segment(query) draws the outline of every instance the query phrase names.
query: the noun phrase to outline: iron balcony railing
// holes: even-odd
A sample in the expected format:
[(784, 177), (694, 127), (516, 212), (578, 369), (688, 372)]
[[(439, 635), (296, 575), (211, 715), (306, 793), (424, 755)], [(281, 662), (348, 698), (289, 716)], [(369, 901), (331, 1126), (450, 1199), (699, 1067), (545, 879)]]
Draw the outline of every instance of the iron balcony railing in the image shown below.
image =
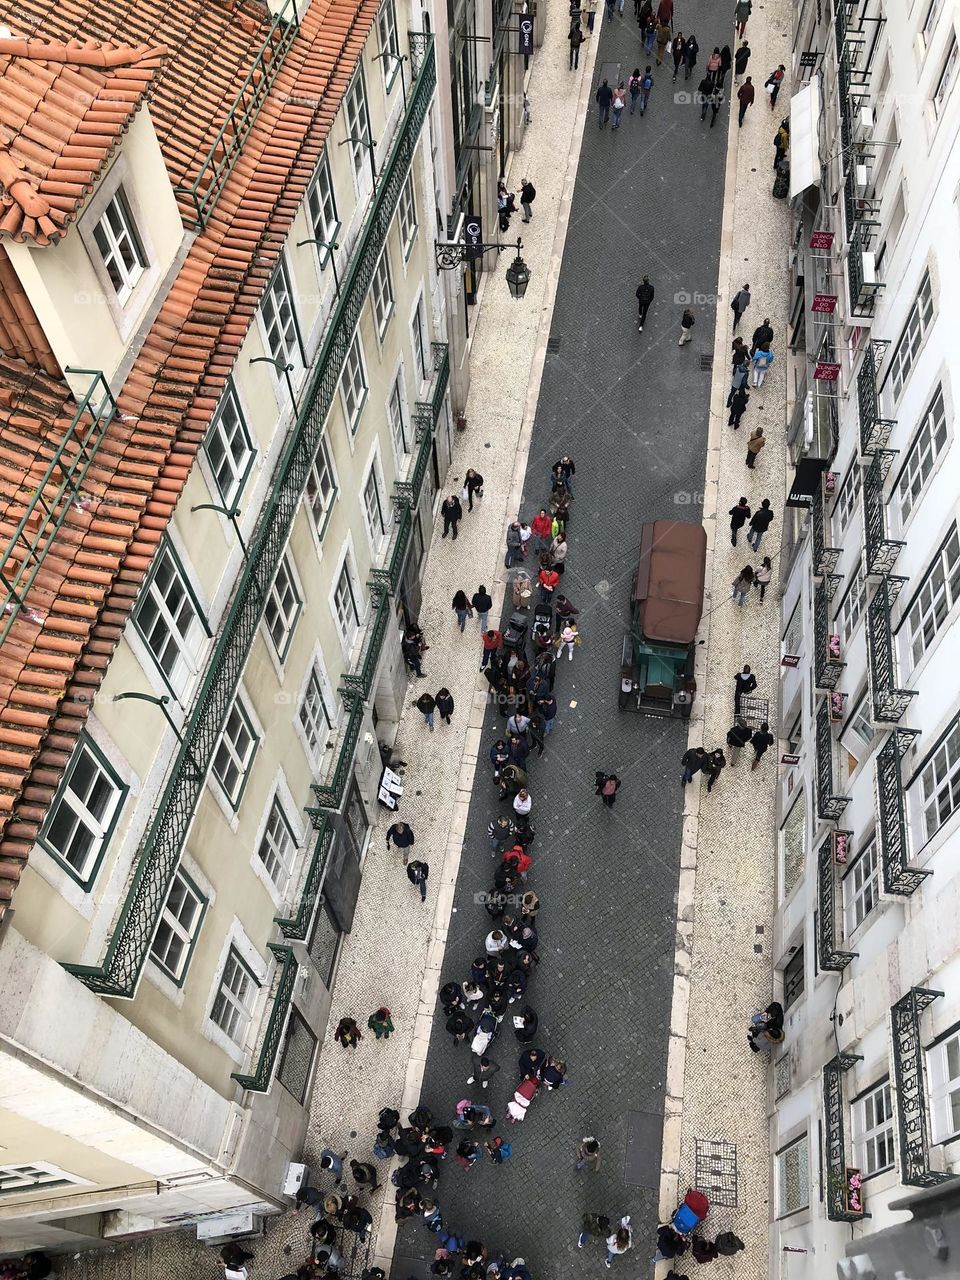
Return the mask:
[[(308, 388), (280, 459), (234, 595), (211, 656), (195, 705), (185, 724), (177, 755), (147, 833), (134, 861), (135, 870), (101, 965), (66, 965), (67, 969), (99, 994), (129, 998), (133, 996), (217, 746), (259, 624), (339, 383), (341, 372), (410, 167), (437, 80), (433, 37), (411, 32), (410, 50), (414, 79), (403, 118), (383, 169), (348, 270), (312, 370)], [(348, 705), (348, 719), (353, 723), (356, 710)]]
[(866, 346), (862, 362), (857, 377), (857, 395), (859, 419), (861, 452), (866, 456), (885, 448), (893, 428), (896, 424), (894, 420), (882, 418), (878, 389), (878, 366), (885, 343), (870, 341)]
[(820, 483), (813, 495), (811, 506), (811, 518), (813, 538), (813, 571), (816, 575), (833, 574), (841, 554), (841, 549), (825, 546), (825, 509), (823, 487)]
[(821, 846), (818, 856), (818, 900), (817, 943), (820, 970), (841, 972), (859, 953), (839, 950), (836, 943), (836, 921), (837, 911), (836, 876), (832, 838), (828, 838)]
[(243, 1087), (255, 1092), (266, 1092), (270, 1085), (283, 1037), (294, 989), (298, 967), (292, 949), (281, 944), (269, 943), (268, 948), (276, 958), (279, 966), (276, 972), (269, 1004), (269, 1012), (263, 1037), (257, 1056), (256, 1065), (251, 1073), (231, 1072), (231, 1077)]
[(4, 598), (0, 631), (0, 643), (6, 640), (15, 621), (22, 611), (30, 611), (28, 596), (49, 552), (72, 507), (86, 502), (83, 484), (118, 408), (103, 373), (97, 370), (67, 368), (66, 373), (91, 377), (91, 382), (45, 470), (28, 496), (25, 509), (0, 559), (0, 580)]
[(862, 1060), (862, 1055), (839, 1053), (823, 1067), (823, 1082), (826, 1182), (825, 1193), (828, 1219), (832, 1221), (852, 1222), (859, 1221), (865, 1216), (861, 1198), (859, 1210), (851, 1204), (850, 1183), (846, 1161), (845, 1126), (844, 1122), (845, 1108), (842, 1083), (843, 1075), (857, 1062)]
[(848, 232), (847, 270), (850, 298), (851, 316), (858, 318), (870, 318), (875, 311), (877, 296), (883, 286), (874, 279), (867, 279), (865, 263), (866, 246), (862, 224), (856, 222), (852, 230)]
[(839, 821), (851, 798), (835, 794), (833, 739), (829, 717), (828, 699), (822, 699), (817, 710), (815, 734), (817, 814), (819, 818), (828, 821)]
[(238, 159), (299, 29), (296, 0), (286, 0), (283, 9), (274, 17), (265, 39), (257, 51), (252, 66), (228, 111), (225, 120), (201, 163), (199, 171), (191, 183), (175, 186), (175, 193), (186, 225), (197, 232), (205, 227)]
[(872, 462), (863, 475), (862, 494), (864, 518), (865, 555), (866, 573), (871, 574), (890, 574), (905, 542), (887, 537), (886, 502), (884, 496), (884, 482), (895, 454), (893, 450), (877, 449), (872, 456)]
[(881, 723), (891, 724), (899, 722), (917, 691), (897, 688), (897, 668), (891, 620), (894, 592), (899, 593), (907, 579), (884, 577), (880, 582), (868, 606), (866, 633), (873, 719)]
[(920, 869), (909, 866), (910, 853), (906, 813), (906, 800), (902, 780), (901, 759), (919, 731), (896, 728), (888, 737), (876, 756), (877, 815), (883, 886), (885, 894), (911, 896), (932, 872), (928, 869)]
[[(836, 687), (846, 665), (837, 655), (838, 635), (830, 630), (829, 607), (830, 599), (836, 587), (834, 574), (816, 586), (814, 593), (814, 608), (815, 680), (817, 688), (832, 690)], [(827, 581), (833, 589), (828, 592)]]
[(930, 1187), (947, 1180), (952, 1175), (929, 1168), (929, 1131), (923, 1046), (921, 1042), (920, 1018), (927, 1007), (942, 996), (944, 992), (912, 987), (891, 1009), (891, 1023), (895, 1089), (897, 1102), (898, 1141), (900, 1161), (900, 1181), (907, 1186)]
[(275, 922), (286, 940), (306, 940), (321, 888), (334, 838), (334, 828), (325, 812), (316, 826), (316, 837), (313, 850), (305, 874), (295, 909), (290, 915), (274, 917)]

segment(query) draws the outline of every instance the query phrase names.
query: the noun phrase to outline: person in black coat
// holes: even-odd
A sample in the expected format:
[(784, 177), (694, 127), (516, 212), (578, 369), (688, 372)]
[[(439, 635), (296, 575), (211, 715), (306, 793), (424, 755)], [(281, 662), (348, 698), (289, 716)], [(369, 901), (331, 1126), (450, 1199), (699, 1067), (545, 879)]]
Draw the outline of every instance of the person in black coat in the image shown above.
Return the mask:
[(684, 75), (684, 79), (689, 79), (693, 70), (696, 65), (699, 46), (695, 36), (692, 34), (686, 38), (683, 54), (683, 61), (685, 70)]
[(473, 503), (474, 497), (482, 498), (484, 481), (483, 476), (472, 469), (468, 469), (465, 477), (464, 486), (467, 496), (469, 512), (473, 510)]
[(735, 717), (740, 715), (741, 703), (742, 698), (753, 692), (757, 687), (757, 681), (749, 665), (745, 664), (741, 672), (737, 673), (735, 677), (735, 706), (734, 711)]
[(535, 1037), (539, 1023), (538, 1015), (530, 1006), (526, 1006), (522, 1014), (517, 1016), (514, 1020), (514, 1033), (518, 1041), (522, 1043), (528, 1043)]
[(441, 719), (449, 725), (451, 722), (451, 717), (455, 708), (455, 703), (452, 695), (446, 687), (442, 687), (437, 693), (435, 699), (436, 709), (439, 714)]
[(738, 429), (749, 402), (749, 395), (745, 385), (735, 390), (731, 389), (728, 398), (728, 406), (730, 411), (728, 419), (728, 425)]
[(751, 515), (751, 510), (746, 497), (741, 497), (736, 506), (729, 511), (730, 520), (731, 540), (732, 545), (737, 546), (737, 535), (739, 531), (746, 523)]
[(768, 318), (764, 318), (761, 324), (755, 330), (752, 337), (750, 352), (751, 357), (755, 354), (758, 349), (766, 343), (772, 344), (775, 336), (773, 329)]
[(649, 277), (645, 275), (636, 291), (636, 295), (638, 302), (638, 331), (642, 332), (648, 311), (655, 295), (654, 286), (650, 283)]
[(441, 505), (441, 511), (443, 518), (443, 528), (442, 537), (446, 538), (452, 528), (453, 541), (458, 537), (458, 523), (462, 519), (463, 511), (459, 499), (454, 495), (449, 495)]

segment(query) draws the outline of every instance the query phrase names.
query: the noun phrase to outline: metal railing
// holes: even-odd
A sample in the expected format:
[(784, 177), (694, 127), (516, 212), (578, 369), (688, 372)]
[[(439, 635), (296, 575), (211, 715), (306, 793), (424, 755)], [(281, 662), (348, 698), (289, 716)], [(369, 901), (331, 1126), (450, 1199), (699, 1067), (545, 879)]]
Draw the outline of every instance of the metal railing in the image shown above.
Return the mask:
[(821, 845), (818, 856), (818, 903), (817, 942), (819, 966), (822, 971), (841, 972), (860, 953), (838, 950), (836, 943), (836, 877), (833, 853), (833, 840), (829, 838)]
[(6, 640), (15, 621), (24, 609), (29, 609), (27, 598), (49, 552), (72, 507), (85, 501), (83, 484), (117, 410), (116, 404), (103, 373), (97, 370), (67, 368), (67, 373), (90, 376), (92, 382), (77, 407), (70, 424), (27, 501), (25, 510), (0, 558), (0, 579), (4, 596), (0, 643)]
[(896, 728), (889, 736), (876, 756), (876, 771), (878, 838), (881, 857), (883, 892), (893, 895), (911, 896), (922, 884), (925, 878), (932, 874), (932, 870), (909, 867), (910, 852), (906, 815), (906, 799), (902, 782), (901, 759), (919, 731)]
[(885, 343), (870, 341), (866, 345), (862, 362), (857, 375), (857, 395), (861, 451), (865, 456), (885, 448), (895, 424), (895, 420), (886, 419), (881, 416), (878, 388), (878, 367), (879, 357)]
[(815, 654), (814, 663), (816, 688), (834, 690), (847, 664), (834, 656), (831, 647), (831, 636), (835, 634), (830, 631), (829, 606), (830, 599), (825, 582), (821, 582), (814, 590), (814, 636)]
[(942, 996), (943, 992), (914, 987), (891, 1007), (891, 1025), (901, 1182), (908, 1186), (931, 1187), (949, 1179), (953, 1175), (929, 1168), (929, 1140), (924, 1055), (921, 1039), (920, 1018), (927, 1007)]
[(861, 1055), (840, 1052), (823, 1067), (823, 1085), (826, 1177), (825, 1199), (828, 1219), (832, 1221), (853, 1222), (861, 1220), (865, 1215), (862, 1207), (858, 1210), (852, 1208), (849, 1202), (844, 1119), (845, 1109), (842, 1084), (843, 1076), (856, 1062), (863, 1060)]
[(841, 554), (841, 549), (825, 546), (825, 508), (822, 482), (813, 494), (811, 506), (811, 520), (813, 540), (813, 571), (816, 575), (833, 574)]
[[(917, 696), (917, 690), (905, 690), (897, 687), (896, 659), (891, 622), (891, 578), (885, 577), (880, 582), (868, 606), (866, 634), (873, 720), (889, 724), (899, 722), (912, 699)], [(899, 590), (907, 580), (901, 578), (896, 580)]]
[(281, 944), (269, 943), (268, 948), (279, 961), (279, 967), (270, 1001), (270, 1010), (254, 1070), (249, 1074), (236, 1072), (230, 1074), (242, 1087), (257, 1092), (266, 1092), (269, 1088), (281, 1045), (293, 994), (298, 968), (292, 949)]
[[(410, 167), (437, 79), (433, 37), (412, 32), (409, 45), (416, 76), (393, 147), (385, 163), (344, 282), (311, 373), (309, 385), (282, 454), (231, 603), (215, 645), (194, 707), (185, 725), (178, 752), (145, 838), (134, 860), (135, 870), (101, 964), (64, 966), (94, 991), (114, 997), (132, 998), (220, 737), (268, 599), (277, 566), (284, 549), (339, 384), (342, 368)], [(354, 707), (348, 705), (348, 722), (360, 731)]]
[(197, 232), (205, 227), (238, 159), (299, 29), (296, 0), (286, 0), (283, 9), (274, 17), (265, 39), (255, 54), (253, 63), (226, 115), (224, 122), (203, 159), (196, 177), (188, 184), (180, 184), (173, 189), (186, 225)]
[[(875, 310), (877, 297), (883, 285), (875, 281), (867, 281), (864, 272), (863, 255), (866, 249), (861, 223), (855, 223), (852, 231), (848, 231), (847, 272), (850, 296), (851, 315), (857, 318), (870, 318)], [(841, 121), (846, 120), (845, 116), (841, 113)]]
[(890, 574), (905, 542), (887, 537), (886, 505), (883, 492), (884, 482), (895, 454), (891, 450), (879, 449), (872, 454), (872, 461), (863, 476), (862, 497), (864, 518), (865, 562), (867, 574)]
[(310, 860), (306, 870), (296, 909), (292, 916), (282, 917), (278, 916), (273, 919), (284, 938), (290, 940), (305, 940), (311, 924), (333, 842), (334, 830), (327, 814), (323, 814), (316, 828), (317, 834)]
[(818, 818), (829, 821), (838, 821), (850, 802), (850, 797), (835, 794), (833, 739), (829, 717), (828, 700), (822, 699), (817, 710), (815, 733), (816, 777), (816, 805)]

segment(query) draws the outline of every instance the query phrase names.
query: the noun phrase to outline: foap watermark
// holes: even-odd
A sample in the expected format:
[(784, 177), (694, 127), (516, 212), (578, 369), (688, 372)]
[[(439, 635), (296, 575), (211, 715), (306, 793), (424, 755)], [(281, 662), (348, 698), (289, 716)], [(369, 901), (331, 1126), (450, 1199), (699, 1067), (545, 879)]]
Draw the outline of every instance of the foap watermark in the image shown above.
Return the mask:
[(498, 893), (478, 892), (473, 895), (473, 900), (476, 905), (482, 905), (493, 904), (499, 906), (522, 906), (524, 895), (515, 893), (502, 894)]
[(701, 507), (704, 505), (705, 495), (702, 491), (675, 491), (673, 498), (674, 505), (689, 505)]
[(710, 293), (690, 292), (682, 290), (675, 293), (674, 298), (674, 303), (681, 306), (699, 305), (704, 306), (716, 306), (720, 300), (717, 295)]

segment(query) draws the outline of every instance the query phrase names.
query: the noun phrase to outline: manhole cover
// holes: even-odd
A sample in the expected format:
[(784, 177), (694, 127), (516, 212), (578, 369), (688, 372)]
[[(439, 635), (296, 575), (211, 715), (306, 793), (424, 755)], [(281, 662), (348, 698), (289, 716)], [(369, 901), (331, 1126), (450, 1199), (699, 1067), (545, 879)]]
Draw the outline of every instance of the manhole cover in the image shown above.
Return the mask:
[(701, 371), (712, 372), (713, 366), (713, 358), (712, 354), (701, 354), (699, 358)]
[(737, 1207), (737, 1150), (735, 1144), (719, 1140), (702, 1140), (695, 1137), (695, 1168), (694, 1185), (706, 1194), (713, 1206)]
[(552, 335), (548, 337), (547, 344), (547, 350), (548, 354), (557, 354), (560, 352), (562, 339), (559, 335)]

